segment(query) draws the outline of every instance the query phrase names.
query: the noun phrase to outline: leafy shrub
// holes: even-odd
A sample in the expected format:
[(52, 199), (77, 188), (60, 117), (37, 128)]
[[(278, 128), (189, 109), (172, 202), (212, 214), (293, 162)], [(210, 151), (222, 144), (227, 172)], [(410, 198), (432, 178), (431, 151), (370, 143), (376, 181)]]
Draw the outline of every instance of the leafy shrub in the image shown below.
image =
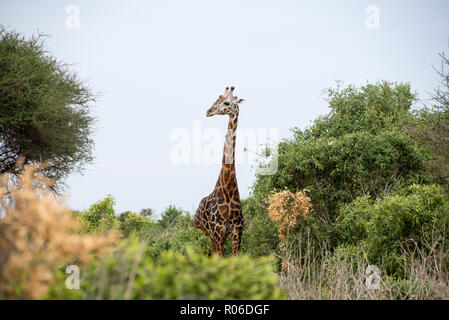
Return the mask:
[(148, 216), (142, 216), (130, 211), (128, 211), (123, 213), (117, 218), (120, 223), (119, 228), (122, 232), (124, 237), (126, 237), (133, 233), (140, 235), (152, 225), (152, 219)]
[(273, 272), (271, 259), (267, 257), (259, 259), (253, 259), (248, 256), (240, 256), (224, 258), (218, 256), (208, 257), (189, 248), (182, 255), (171, 250), (163, 252), (155, 261), (145, 254), (146, 249), (144, 244), (133, 239), (122, 243), (120, 250), (102, 262), (93, 263), (83, 271), (80, 291), (74, 293), (61, 287), (60, 283), (52, 288), (47, 298), (55, 298), (55, 293), (66, 298), (107, 299), (281, 299), (283, 295), (279, 288), (278, 278)]
[(109, 194), (103, 199), (93, 204), (85, 211), (78, 214), (83, 224), (83, 231), (92, 233), (99, 232), (103, 230), (108, 229), (114, 226), (117, 226), (116, 221), (114, 205), (115, 207), (115, 200), (113, 196)]
[(399, 127), (403, 125), (404, 120), (412, 116), (410, 112), (413, 103), (417, 101), (416, 95), (411, 92), (410, 84), (406, 83), (394, 83), (385, 81), (381, 81), (373, 84), (368, 84), (359, 88), (352, 85), (342, 88), (342, 82), (338, 82), (336, 88), (330, 88), (325, 90), (326, 98), (329, 104), (330, 112), (326, 115), (322, 116), (315, 120), (313, 126), (304, 131), (304, 140), (310, 140), (325, 138), (339, 138), (347, 134), (359, 132), (366, 132), (373, 135)]
[(449, 235), (449, 198), (441, 187), (436, 185), (412, 185), (403, 192), (374, 200), (367, 198), (359, 198), (352, 203), (342, 207), (337, 222), (340, 236), (346, 244), (364, 244), (369, 261), (376, 264), (383, 265), (387, 272), (401, 274), (401, 265), (405, 262), (401, 253), (401, 246), (407, 246), (408, 242), (413, 241), (421, 248), (426, 242), (430, 243), (440, 236), (447, 239)]
[(244, 218), (244, 229), (242, 237), (242, 242), (241, 251), (254, 257), (259, 257), (269, 255), (276, 252), (280, 249), (278, 247), (280, 241), (277, 232), (277, 224), (270, 219), (266, 209), (260, 207), (260, 205), (254, 197), (250, 197), (250, 198), (242, 200), (242, 210)]
[(278, 287), (278, 280), (272, 269), (272, 263), (269, 258), (262, 258), (255, 260), (247, 256), (241, 256), (222, 258), (215, 256), (209, 258), (188, 250), (185, 256), (176, 255), (172, 252), (164, 253), (157, 263), (152, 286), (152, 292), (156, 298), (165, 299), (177, 299), (181, 298), (188, 299), (279, 299), (283, 296)]
[(353, 272), (358, 272), (357, 267), (363, 263), (361, 262), (368, 264), (367, 256), (363, 246), (359, 244), (355, 245), (351, 244), (341, 244), (332, 251), (330, 255), (326, 257), (325, 263), (335, 263), (339, 260), (344, 260), (348, 266), (352, 266)]
[(327, 90), (330, 113), (315, 120), (312, 126), (304, 130), (294, 129), (294, 138), (280, 142), (278, 146), (278, 169), (273, 175), (257, 176), (253, 189), (253, 197), (262, 203), (276, 190), (288, 190), (292, 192), (308, 189), (314, 211), (300, 220), (295, 229), (298, 247), (305, 243), (313, 245), (318, 250), (323, 244), (334, 250), (341, 242), (335, 223), (339, 215), (339, 208), (362, 196), (372, 199), (386, 196), (402, 188), (415, 183), (425, 184), (433, 182), (424, 164), (432, 158), (428, 149), (403, 129), (404, 123), (415, 116), (410, 110), (416, 98), (410, 91), (409, 84), (396, 84), (385, 82), (379, 82), (358, 88), (352, 86)]
[(176, 221), (177, 217), (181, 216), (185, 213), (182, 209), (180, 209), (173, 205), (169, 205), (161, 214), (161, 218), (158, 222), (163, 228), (167, 228), (168, 227)]
[(281, 190), (286, 188), (292, 191), (309, 189), (314, 209), (314, 214), (329, 222), (333, 222), (338, 214), (338, 208), (341, 204), (350, 202), (360, 196), (375, 197), (390, 193), (394, 188), (410, 181), (416, 181), (418, 173), (422, 170), (426, 154), (413, 140), (396, 131), (379, 133), (375, 135), (365, 132), (352, 133), (335, 140), (321, 138), (316, 140), (295, 140), (281, 143), (279, 147), (279, 167), (277, 172), (270, 176), (259, 177), (255, 185), (255, 193), (261, 193), (267, 198), (272, 190)]
[[(179, 253), (185, 253), (186, 247), (190, 246), (198, 252), (200, 252), (206, 255), (208, 253), (210, 246), (209, 238), (204, 235), (201, 231), (193, 227), (193, 220), (188, 213), (185, 214), (177, 214), (168, 224), (166, 220), (162, 223), (155, 224), (141, 233), (141, 237), (148, 245), (147, 252), (151, 257), (156, 258), (163, 252), (169, 250)], [(167, 228), (163, 226), (167, 224)]]

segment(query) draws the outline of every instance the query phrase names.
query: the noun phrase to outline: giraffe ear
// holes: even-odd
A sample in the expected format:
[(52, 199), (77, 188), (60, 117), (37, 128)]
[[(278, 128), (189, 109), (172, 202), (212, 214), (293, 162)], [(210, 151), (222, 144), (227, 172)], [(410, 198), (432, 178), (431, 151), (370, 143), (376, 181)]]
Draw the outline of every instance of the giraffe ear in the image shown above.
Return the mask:
[(239, 104), (243, 103), (247, 100), (242, 99), (238, 99), (237, 102)]

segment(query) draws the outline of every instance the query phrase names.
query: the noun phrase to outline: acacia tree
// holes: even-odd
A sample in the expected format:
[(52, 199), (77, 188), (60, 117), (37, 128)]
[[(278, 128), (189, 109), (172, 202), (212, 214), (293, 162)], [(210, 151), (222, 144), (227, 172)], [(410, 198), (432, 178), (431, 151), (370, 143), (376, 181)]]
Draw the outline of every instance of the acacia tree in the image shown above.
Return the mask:
[(85, 165), (92, 161), (93, 141), (91, 135), (93, 129), (94, 119), (90, 114), (90, 103), (96, 100), (90, 88), (80, 80), (77, 74), (70, 72), (68, 64), (58, 61), (45, 49), (44, 35), (39, 33), (26, 40), (23, 35), (0, 26), (0, 173), (11, 173), (16, 176), (21, 170), (16, 164), (21, 156), (25, 164), (38, 161), (47, 163), (44, 173), (49, 177), (58, 181), (74, 171), (81, 172)]

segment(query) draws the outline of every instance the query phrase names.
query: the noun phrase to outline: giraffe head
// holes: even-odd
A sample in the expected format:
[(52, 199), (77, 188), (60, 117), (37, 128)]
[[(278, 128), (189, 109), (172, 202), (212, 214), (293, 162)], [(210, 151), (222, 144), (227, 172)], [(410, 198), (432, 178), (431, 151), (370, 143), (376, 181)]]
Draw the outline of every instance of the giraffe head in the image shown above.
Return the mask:
[(215, 103), (211, 107), (207, 112), (206, 115), (208, 117), (216, 115), (223, 115), (227, 114), (231, 116), (231, 115), (238, 114), (239, 108), (239, 104), (244, 102), (244, 99), (240, 99), (236, 96), (233, 96), (234, 87), (230, 88), (226, 87), (224, 94), (219, 96)]

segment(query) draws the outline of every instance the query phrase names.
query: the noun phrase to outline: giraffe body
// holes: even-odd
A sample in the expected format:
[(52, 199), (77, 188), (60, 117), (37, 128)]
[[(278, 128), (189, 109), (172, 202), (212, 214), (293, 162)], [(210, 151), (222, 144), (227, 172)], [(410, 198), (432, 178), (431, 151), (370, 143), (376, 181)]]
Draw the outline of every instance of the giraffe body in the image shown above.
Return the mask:
[(228, 236), (232, 234), (232, 252), (234, 256), (239, 252), (243, 228), (243, 221), (242, 210), (236, 176), (234, 159), (235, 153), (236, 132), (238, 120), (239, 109), (238, 105), (245, 100), (233, 96), (233, 88), (229, 89), (227, 87), (223, 96), (222, 94), (207, 112), (207, 116), (227, 114), (229, 115), (228, 129), (226, 135), (223, 155), (222, 166), (217, 183), (212, 193), (201, 200), (194, 219), (194, 227), (203, 231), (211, 240), (211, 247), (210, 254), (217, 253), (223, 256), (223, 247)]

